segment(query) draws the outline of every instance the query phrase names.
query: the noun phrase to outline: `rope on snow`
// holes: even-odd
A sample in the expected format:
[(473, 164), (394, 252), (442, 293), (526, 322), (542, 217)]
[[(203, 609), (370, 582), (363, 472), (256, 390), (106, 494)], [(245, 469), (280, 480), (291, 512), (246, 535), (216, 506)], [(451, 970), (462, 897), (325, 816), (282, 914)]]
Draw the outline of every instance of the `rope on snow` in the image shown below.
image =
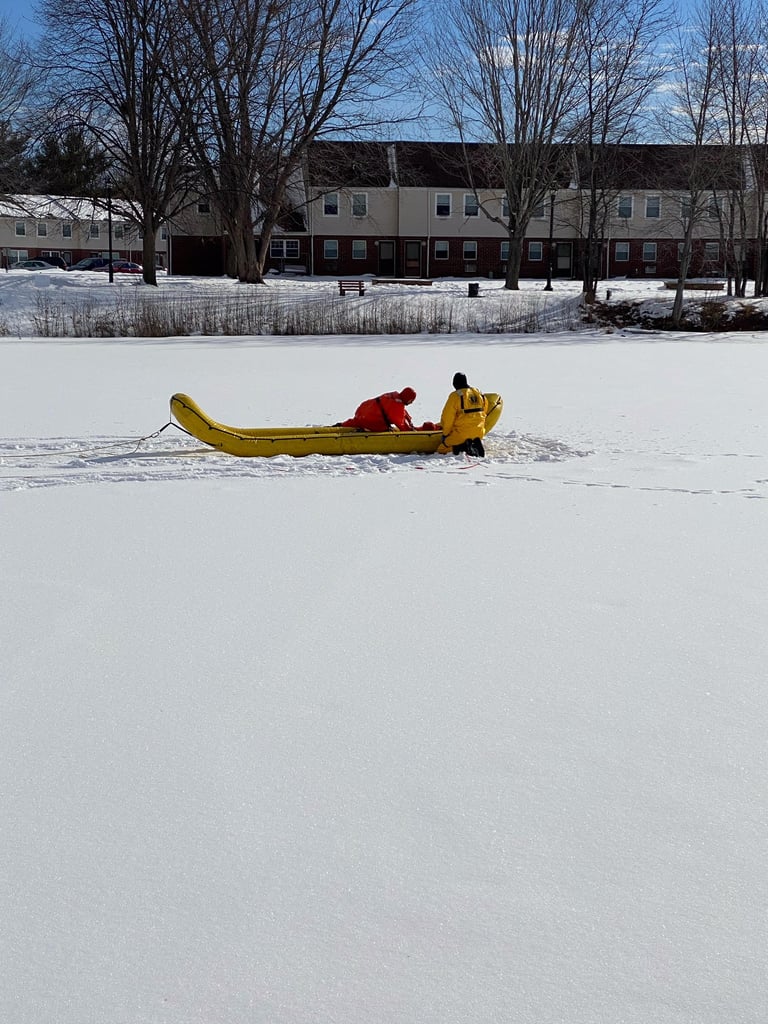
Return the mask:
[(0, 452), (0, 459), (13, 458), (52, 458), (64, 456), (86, 456), (130, 445), (136, 446), (130, 454), (137, 452), (143, 443), (157, 437), (169, 427), (173, 427), (193, 438), (192, 433), (170, 420), (160, 428), (151, 433), (136, 439), (126, 439), (87, 449), (68, 449), (46, 452)]

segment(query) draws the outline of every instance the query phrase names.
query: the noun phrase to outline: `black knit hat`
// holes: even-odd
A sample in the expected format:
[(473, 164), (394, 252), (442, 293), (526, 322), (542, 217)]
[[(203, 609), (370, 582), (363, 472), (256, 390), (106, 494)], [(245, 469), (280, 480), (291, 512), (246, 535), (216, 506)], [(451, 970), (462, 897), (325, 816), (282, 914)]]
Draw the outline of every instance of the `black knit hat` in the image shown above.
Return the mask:
[(453, 378), (453, 385), (454, 389), (458, 389), (467, 388), (468, 386), (467, 378), (465, 374), (457, 372)]

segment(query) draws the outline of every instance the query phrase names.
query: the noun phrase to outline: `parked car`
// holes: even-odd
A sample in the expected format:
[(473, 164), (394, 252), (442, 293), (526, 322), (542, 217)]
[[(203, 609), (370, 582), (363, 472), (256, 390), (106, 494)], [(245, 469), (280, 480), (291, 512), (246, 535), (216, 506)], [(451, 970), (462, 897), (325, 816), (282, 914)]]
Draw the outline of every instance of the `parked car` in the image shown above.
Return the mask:
[(30, 259), (17, 262), (11, 265), (10, 269), (13, 270), (19, 269), (32, 271), (37, 270), (48, 270), (52, 269), (51, 265), (38, 259)]
[[(123, 260), (113, 260), (113, 273), (143, 274), (143, 266), (134, 262)], [(108, 272), (109, 268), (108, 261), (106, 261), (105, 265), (94, 268), (99, 271), (103, 271)]]
[(64, 259), (60, 256), (54, 255), (42, 255), (34, 258), (52, 266), (57, 267), (64, 270), (68, 270), (68, 266)]
[(69, 268), (70, 271), (79, 271), (94, 270), (106, 268), (109, 262), (107, 258), (97, 257), (88, 257), (81, 260)]

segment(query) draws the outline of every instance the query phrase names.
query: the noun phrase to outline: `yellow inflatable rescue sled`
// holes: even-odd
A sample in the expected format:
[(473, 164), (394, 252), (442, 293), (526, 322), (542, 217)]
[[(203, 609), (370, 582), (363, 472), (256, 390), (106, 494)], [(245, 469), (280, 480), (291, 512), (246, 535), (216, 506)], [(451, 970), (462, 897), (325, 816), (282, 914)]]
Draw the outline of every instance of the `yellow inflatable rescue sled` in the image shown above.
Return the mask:
[[(198, 440), (225, 453), (241, 457), (270, 457), (284, 455), (298, 457), (310, 455), (409, 454), (420, 453), (427, 454), (436, 452), (442, 437), (441, 431), (401, 431), (371, 432), (337, 426), (245, 428), (227, 426), (212, 420), (188, 395), (177, 393), (170, 398), (171, 415), (181, 427)], [(486, 435), (501, 417), (503, 402), (499, 394), (487, 393), (489, 411), (486, 420)]]

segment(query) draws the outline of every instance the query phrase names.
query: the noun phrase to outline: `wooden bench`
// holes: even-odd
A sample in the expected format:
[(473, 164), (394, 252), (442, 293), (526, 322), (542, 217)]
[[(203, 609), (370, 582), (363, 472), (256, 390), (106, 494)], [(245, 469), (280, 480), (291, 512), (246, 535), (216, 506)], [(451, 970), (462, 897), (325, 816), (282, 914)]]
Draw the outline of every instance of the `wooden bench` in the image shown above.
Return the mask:
[(344, 295), (348, 291), (356, 291), (362, 297), (365, 293), (365, 281), (358, 279), (342, 279), (338, 281), (340, 295)]
[[(719, 291), (724, 289), (724, 282), (721, 280), (704, 280), (698, 279), (694, 280), (686, 279), (684, 286), (684, 290)], [(663, 283), (667, 289), (676, 290), (677, 286), (677, 281), (667, 280)]]

